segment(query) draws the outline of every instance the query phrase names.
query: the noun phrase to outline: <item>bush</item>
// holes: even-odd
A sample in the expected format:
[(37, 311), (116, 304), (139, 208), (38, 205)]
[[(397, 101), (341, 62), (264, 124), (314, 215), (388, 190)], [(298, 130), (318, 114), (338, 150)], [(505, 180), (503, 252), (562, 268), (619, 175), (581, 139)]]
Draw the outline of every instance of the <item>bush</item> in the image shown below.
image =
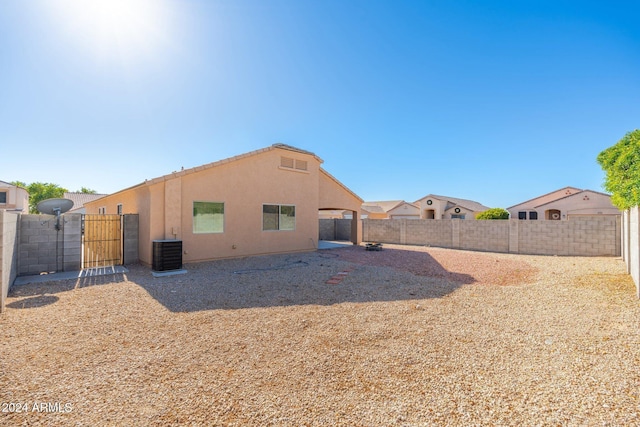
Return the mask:
[(640, 205), (640, 130), (635, 130), (628, 133), (617, 143), (601, 152), (597, 157), (597, 161), (606, 173), (604, 187), (608, 192), (612, 193), (611, 201), (617, 207), (622, 210)]
[(500, 220), (509, 219), (509, 212), (502, 208), (492, 208), (477, 215), (476, 219), (481, 220)]

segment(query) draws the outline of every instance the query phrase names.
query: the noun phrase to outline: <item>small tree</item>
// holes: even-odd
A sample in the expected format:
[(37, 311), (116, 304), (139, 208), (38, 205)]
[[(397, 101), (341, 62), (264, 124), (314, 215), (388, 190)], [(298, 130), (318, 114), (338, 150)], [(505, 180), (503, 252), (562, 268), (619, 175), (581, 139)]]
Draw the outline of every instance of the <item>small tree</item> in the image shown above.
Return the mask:
[(502, 220), (509, 219), (509, 212), (502, 208), (491, 208), (477, 215), (475, 219), (482, 220)]
[(82, 188), (76, 193), (89, 194), (95, 194), (98, 192), (95, 190), (84, 187), (80, 187)]
[(62, 198), (67, 190), (61, 187), (56, 184), (35, 182), (27, 185), (24, 183), (17, 181), (11, 184), (25, 188), (29, 194), (29, 212), (33, 214), (38, 213), (37, 209), (37, 205), (40, 201), (52, 198)]
[(635, 130), (628, 133), (617, 143), (601, 152), (597, 157), (598, 162), (606, 174), (605, 178), (604, 187), (608, 192), (612, 193), (611, 202), (620, 209), (625, 210), (640, 205), (640, 130)]

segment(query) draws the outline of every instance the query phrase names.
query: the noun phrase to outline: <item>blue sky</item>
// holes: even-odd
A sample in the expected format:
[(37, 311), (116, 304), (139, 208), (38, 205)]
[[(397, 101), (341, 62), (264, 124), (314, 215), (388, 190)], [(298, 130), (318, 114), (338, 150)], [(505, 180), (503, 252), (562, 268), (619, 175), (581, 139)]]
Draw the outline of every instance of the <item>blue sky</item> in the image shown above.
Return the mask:
[(640, 2), (547, 1), (165, 0), (30, 0), (0, 0), (0, 144), (3, 160), (0, 181), (53, 182), (73, 191), (86, 187), (108, 194), (184, 167), (189, 168), (281, 142), (315, 152), (325, 162), (323, 167), (366, 200), (418, 199), (430, 193), (472, 199), (492, 207), (506, 207), (568, 185), (601, 191), (604, 175), (596, 161), (597, 153), (617, 142), (625, 133), (640, 127)]

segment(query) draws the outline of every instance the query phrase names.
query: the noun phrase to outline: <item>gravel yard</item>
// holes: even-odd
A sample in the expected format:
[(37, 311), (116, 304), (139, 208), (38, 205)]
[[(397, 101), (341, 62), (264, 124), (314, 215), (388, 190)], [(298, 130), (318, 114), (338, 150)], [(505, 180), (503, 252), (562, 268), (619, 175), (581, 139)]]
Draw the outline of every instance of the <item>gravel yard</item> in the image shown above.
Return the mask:
[(528, 256), (387, 245), (379, 252), (350, 247), (300, 254), (276, 255), (187, 265), (188, 274), (154, 278), (147, 267), (129, 266), (129, 273), (13, 287), (0, 323), (3, 338), (0, 347), (0, 425), (164, 426), (169, 425), (283, 425), (415, 426), (448, 425), (640, 425), (640, 304), (635, 295), (635, 288), (620, 259)]

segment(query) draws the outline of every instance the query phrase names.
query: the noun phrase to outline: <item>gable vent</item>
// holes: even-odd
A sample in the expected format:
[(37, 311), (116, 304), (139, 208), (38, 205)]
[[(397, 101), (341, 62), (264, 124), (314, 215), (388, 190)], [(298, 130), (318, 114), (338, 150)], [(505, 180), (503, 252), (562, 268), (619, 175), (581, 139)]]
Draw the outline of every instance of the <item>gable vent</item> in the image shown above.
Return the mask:
[(292, 158), (285, 157), (281, 157), (281, 166), (283, 167), (290, 168), (294, 168), (294, 159)]
[(296, 160), (295, 163), (295, 169), (302, 170), (306, 171), (308, 167), (307, 162), (307, 161), (300, 160)]

